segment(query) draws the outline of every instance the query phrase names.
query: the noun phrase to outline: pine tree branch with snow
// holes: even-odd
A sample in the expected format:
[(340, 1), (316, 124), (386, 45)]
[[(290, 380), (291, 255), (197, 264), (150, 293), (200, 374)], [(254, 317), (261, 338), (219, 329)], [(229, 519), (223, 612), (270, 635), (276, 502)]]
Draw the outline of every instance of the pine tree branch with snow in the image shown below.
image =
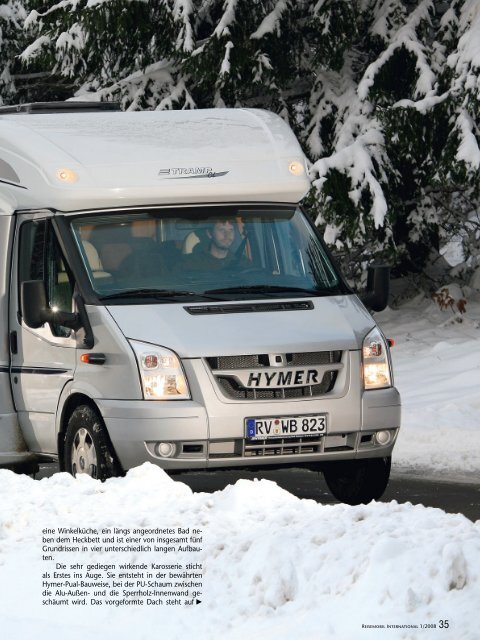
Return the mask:
[[(73, 84), (78, 99), (119, 100), (125, 110), (248, 106), (272, 109), (290, 122), (311, 162), (313, 188), (307, 202), (312, 216), (325, 231), (325, 238), (341, 256), (353, 280), (373, 258), (388, 260), (400, 271), (420, 271), (448, 236), (468, 223), (468, 206), (459, 205), (454, 216), (452, 204), (467, 201), (478, 208), (480, 153), (480, 75), (480, 4), (475, 0), (321, 0), (75, 0), (52, 1), (23, 0), (30, 13), (26, 21), (27, 38), (21, 58), (26, 70), (40, 68)], [(4, 49), (4, 67), (10, 69), (19, 40), (17, 30), (10, 31), (11, 49)], [(472, 261), (471, 243), (465, 246), (466, 273)], [(0, 80), (11, 89), (3, 94), (10, 100), (14, 98), (7, 73)], [(14, 7), (21, 7), (17, 0), (9, 0), (8, 25)]]

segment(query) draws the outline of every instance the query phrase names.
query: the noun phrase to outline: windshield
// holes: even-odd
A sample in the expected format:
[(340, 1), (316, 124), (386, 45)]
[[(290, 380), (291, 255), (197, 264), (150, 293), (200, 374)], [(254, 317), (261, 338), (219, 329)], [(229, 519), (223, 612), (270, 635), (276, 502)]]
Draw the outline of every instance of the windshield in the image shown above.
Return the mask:
[(293, 207), (207, 207), (166, 209), (83, 216), (72, 220), (72, 228), (92, 286), (99, 298), (114, 304), (139, 303), (147, 298), (160, 301), (191, 300), (232, 300), (333, 295), (346, 292), (321, 243), (300, 209)]

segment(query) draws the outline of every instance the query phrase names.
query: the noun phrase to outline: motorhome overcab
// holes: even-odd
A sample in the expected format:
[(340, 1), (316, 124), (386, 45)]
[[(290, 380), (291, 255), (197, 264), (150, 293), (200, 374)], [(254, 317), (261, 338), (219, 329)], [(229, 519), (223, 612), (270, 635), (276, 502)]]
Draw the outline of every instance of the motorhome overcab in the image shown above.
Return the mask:
[[(57, 458), (61, 469), (104, 479), (147, 461), (171, 471), (301, 466), (322, 471), (334, 496), (352, 504), (379, 498), (388, 483), (391, 455), (400, 423), (400, 399), (393, 383), (389, 345), (369, 311), (345, 283), (315, 227), (298, 205), (310, 187), (304, 155), (292, 132), (282, 119), (264, 110), (236, 109), (123, 113), (105, 105), (70, 102), (0, 109), (0, 312), (2, 335), (0, 346), (0, 461), (3, 466)], [(379, 311), (386, 301), (381, 269), (373, 270), (364, 304)]]

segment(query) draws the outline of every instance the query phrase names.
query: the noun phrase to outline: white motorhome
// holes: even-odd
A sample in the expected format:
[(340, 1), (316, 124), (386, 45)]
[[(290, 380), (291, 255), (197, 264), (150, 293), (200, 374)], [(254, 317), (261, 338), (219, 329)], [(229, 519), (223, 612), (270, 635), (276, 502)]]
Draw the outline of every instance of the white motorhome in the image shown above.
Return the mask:
[[(370, 313), (341, 277), (316, 229), (298, 204), (310, 188), (305, 159), (296, 138), (282, 119), (263, 110), (237, 109), (129, 113), (117, 111), (110, 105), (70, 102), (0, 108), (0, 466), (23, 465), (43, 459), (58, 460), (61, 469), (104, 479), (149, 460), (168, 471), (301, 466), (322, 471), (335, 497), (353, 504), (379, 498), (388, 483), (391, 455), (400, 423), (400, 398), (393, 384), (389, 345)], [(377, 311), (386, 305), (385, 269), (372, 269), (363, 303)]]

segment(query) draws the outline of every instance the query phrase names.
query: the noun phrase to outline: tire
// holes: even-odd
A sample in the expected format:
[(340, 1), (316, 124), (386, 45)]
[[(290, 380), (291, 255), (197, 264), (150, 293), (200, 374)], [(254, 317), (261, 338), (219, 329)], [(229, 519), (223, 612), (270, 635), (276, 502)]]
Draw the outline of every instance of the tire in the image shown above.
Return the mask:
[(378, 500), (383, 494), (388, 484), (391, 466), (391, 457), (386, 457), (333, 463), (329, 464), (324, 470), (325, 481), (333, 496), (338, 500), (350, 505), (366, 504), (373, 500)]
[(68, 422), (65, 438), (64, 455), (65, 469), (74, 476), (85, 474), (102, 481), (120, 474), (120, 468), (101, 417), (95, 409), (88, 405), (80, 405), (73, 411)]

